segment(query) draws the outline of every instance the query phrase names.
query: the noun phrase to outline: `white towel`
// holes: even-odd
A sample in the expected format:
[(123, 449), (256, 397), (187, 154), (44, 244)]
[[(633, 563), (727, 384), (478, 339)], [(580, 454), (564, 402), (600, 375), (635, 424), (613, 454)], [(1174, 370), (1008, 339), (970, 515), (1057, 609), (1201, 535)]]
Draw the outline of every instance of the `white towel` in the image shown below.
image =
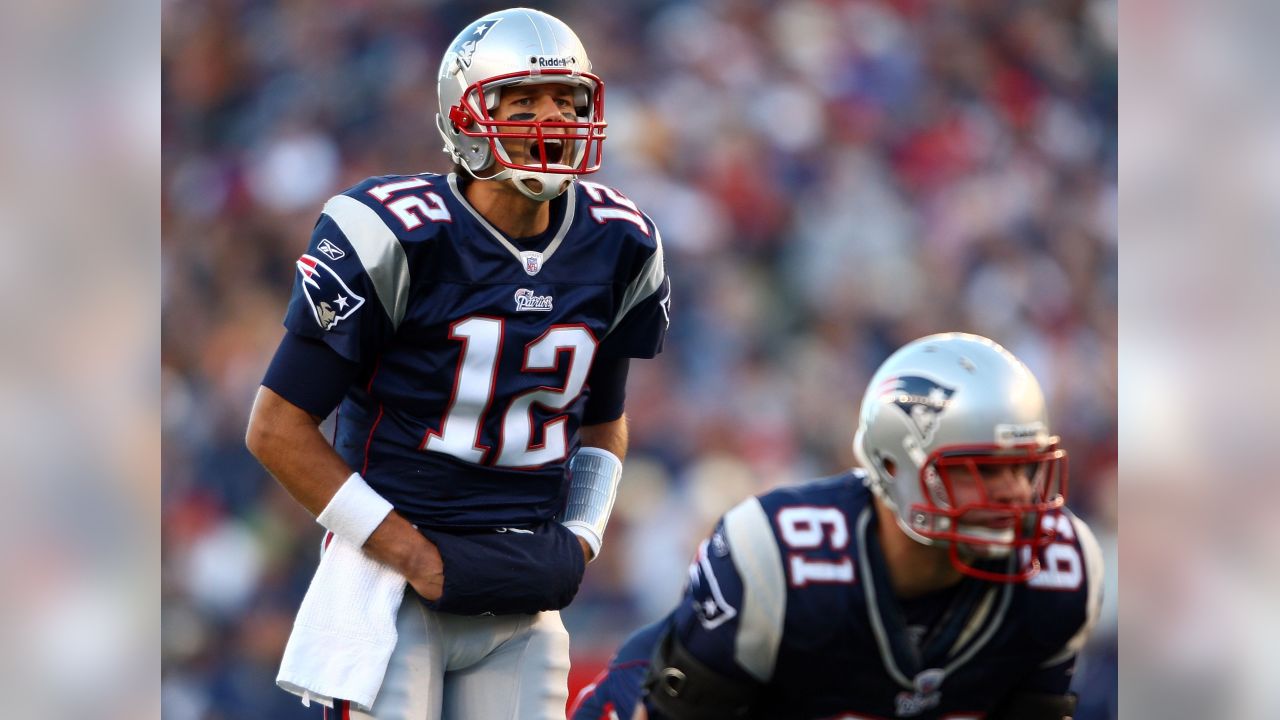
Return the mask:
[(333, 535), (326, 549), (297, 614), (276, 681), (281, 688), (302, 697), (305, 706), (312, 698), (331, 708), (334, 698), (350, 701), (362, 711), (369, 712), (384, 678), (389, 660), (397, 641), (396, 618), (407, 584), (404, 577), (389, 567), (375, 560), (348, 541)]

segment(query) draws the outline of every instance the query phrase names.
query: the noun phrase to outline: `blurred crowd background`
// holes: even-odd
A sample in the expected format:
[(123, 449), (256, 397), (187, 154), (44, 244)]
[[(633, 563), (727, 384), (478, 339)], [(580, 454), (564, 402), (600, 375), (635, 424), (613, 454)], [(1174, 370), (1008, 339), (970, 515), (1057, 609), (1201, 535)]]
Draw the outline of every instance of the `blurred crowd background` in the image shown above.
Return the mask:
[[(1106, 0), (798, 0), (631, 0), (530, 3), (565, 20), (581, 37), (607, 87), (605, 165), (593, 179), (628, 193), (661, 226), (674, 287), (671, 335), (657, 360), (633, 363), (627, 403), (632, 435), (623, 484), (603, 551), (564, 617), (572, 637), (571, 692), (592, 678), (627, 633), (666, 612), (678, 596), (691, 555), (718, 515), (752, 492), (849, 468), (856, 408), (872, 371), (896, 346), (933, 331), (964, 330), (991, 336), (1025, 360), (1045, 386), (1054, 427), (1071, 453), (1070, 505), (1094, 527), (1109, 562), (1104, 617), (1078, 666), (1079, 720), (1116, 718), (1117, 114), (1116, 5)], [(448, 41), (473, 18), (507, 4), (354, 0), (167, 0), (163, 5), (162, 38), (162, 702), (166, 719), (319, 718), (273, 682), (296, 608), (315, 567), (321, 530), (255, 462), (242, 445), (249, 405), (280, 335), (295, 266), (324, 200), (368, 175), (449, 170), (434, 126), (436, 69)]]

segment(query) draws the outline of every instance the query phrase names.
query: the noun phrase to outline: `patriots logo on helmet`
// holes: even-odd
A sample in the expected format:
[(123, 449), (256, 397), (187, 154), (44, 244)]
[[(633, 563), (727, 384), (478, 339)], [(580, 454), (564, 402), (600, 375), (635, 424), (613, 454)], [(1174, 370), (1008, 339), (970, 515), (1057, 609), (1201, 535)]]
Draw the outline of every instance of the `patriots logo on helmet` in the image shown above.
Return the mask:
[(312, 308), (314, 317), (322, 329), (327, 331), (336, 326), (338, 322), (348, 317), (363, 305), (364, 299), (349, 288), (339, 275), (317, 258), (304, 254), (297, 260), (296, 265), (301, 277), (303, 290)]
[(482, 40), (495, 25), (504, 18), (483, 18), (477, 21), (463, 31), (458, 37), (458, 43), (450, 50), (456, 55), (457, 61), (462, 68), (469, 69), (478, 43)]
[(909, 418), (923, 445), (930, 443), (937, 428), (940, 416), (950, 404), (955, 388), (948, 387), (928, 378), (912, 375), (889, 377), (879, 386), (879, 394), (882, 401), (894, 404)]

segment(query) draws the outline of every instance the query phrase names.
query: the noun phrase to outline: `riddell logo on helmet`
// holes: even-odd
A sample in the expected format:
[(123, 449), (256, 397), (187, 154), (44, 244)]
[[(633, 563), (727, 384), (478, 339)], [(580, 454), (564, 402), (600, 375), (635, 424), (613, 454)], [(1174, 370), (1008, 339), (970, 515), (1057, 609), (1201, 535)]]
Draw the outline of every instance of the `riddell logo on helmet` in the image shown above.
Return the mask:
[(531, 65), (535, 65), (540, 68), (567, 68), (578, 64), (577, 56), (530, 56), (529, 60)]
[(995, 428), (995, 440), (997, 445), (1004, 446), (1011, 446), (1029, 442), (1043, 444), (1047, 443), (1048, 433), (1044, 423), (1037, 421), (1032, 423), (1020, 424), (998, 424)]

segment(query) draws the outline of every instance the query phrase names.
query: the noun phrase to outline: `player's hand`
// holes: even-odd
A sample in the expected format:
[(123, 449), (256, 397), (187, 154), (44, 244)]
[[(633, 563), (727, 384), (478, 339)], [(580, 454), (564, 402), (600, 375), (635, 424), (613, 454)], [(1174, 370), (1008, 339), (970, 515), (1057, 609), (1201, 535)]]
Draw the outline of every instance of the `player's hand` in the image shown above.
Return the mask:
[(444, 565), (439, 548), (394, 510), (383, 521), (370, 536), (363, 547), (366, 553), (400, 572), (416, 592), (428, 600), (438, 600), (444, 592)]
[(415, 553), (410, 565), (410, 572), (406, 574), (406, 578), (415, 591), (425, 599), (433, 601), (437, 600), (443, 595), (444, 581), (444, 563), (436, 546), (424, 537), (424, 542)]

